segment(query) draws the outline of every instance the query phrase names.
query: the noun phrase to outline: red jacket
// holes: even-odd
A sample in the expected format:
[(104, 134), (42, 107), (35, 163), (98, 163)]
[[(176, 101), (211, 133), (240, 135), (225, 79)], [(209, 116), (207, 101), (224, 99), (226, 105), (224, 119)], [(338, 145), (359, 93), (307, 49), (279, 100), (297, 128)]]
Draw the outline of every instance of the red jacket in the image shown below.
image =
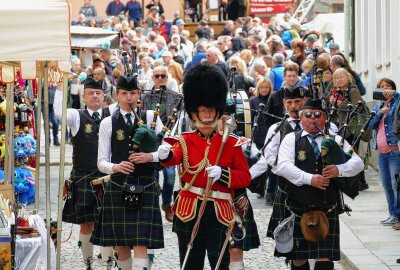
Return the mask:
[[(241, 146), (236, 144), (239, 138), (231, 134), (224, 146), (218, 165), (215, 163), (222, 140), (222, 135), (217, 131), (214, 136), (210, 140), (211, 146), (208, 155), (210, 166), (217, 165), (223, 168), (227, 168), (229, 171), (228, 185), (218, 181), (214, 184), (212, 189), (230, 193), (233, 189), (244, 188), (250, 184), (251, 178), (248, 165), (241, 149)], [(205, 150), (207, 146), (207, 140), (196, 132), (189, 133), (183, 133), (181, 135), (186, 143), (187, 150), (189, 154), (188, 161), (190, 166), (196, 165), (204, 159)], [(173, 144), (172, 149), (171, 147), (172, 154), (167, 161), (163, 161), (160, 163), (164, 166), (171, 166), (181, 164), (183, 160), (183, 153), (181, 145), (176, 138), (167, 138), (166, 141)], [(202, 170), (195, 179), (193, 186), (198, 187), (205, 188), (207, 184), (207, 174), (205, 170)], [(185, 172), (182, 176), (182, 180), (188, 183), (192, 180), (193, 175)], [(181, 169), (184, 173), (185, 168)]]
[[(179, 135), (185, 141), (187, 152), (187, 160), (191, 170), (196, 171), (198, 167), (192, 167), (204, 160), (207, 146), (210, 145), (207, 157), (210, 166), (217, 165), (222, 168), (222, 174), (220, 179), (216, 181), (212, 187), (212, 191), (219, 191), (232, 194), (234, 189), (245, 188), (250, 184), (251, 178), (248, 165), (241, 148), (240, 143), (237, 143), (239, 138), (233, 135), (229, 136), (225, 144), (218, 164), (215, 164), (222, 140), (222, 136), (218, 131), (208, 140), (202, 136), (199, 132), (192, 132)], [(185, 222), (192, 220), (195, 216), (195, 210), (198, 199), (202, 197), (187, 190), (182, 189), (174, 206), (173, 210), (178, 218)], [(228, 226), (234, 221), (234, 217), (231, 200), (220, 198), (213, 200), (216, 205), (216, 218), (223, 224)], [(184, 157), (184, 152), (179, 138), (166, 138), (165, 140), (172, 145), (170, 157), (160, 163), (164, 166), (171, 166), (183, 163)], [(208, 178), (207, 173), (204, 168), (197, 174), (192, 186), (195, 187), (206, 188)], [(194, 175), (186, 170), (185, 166), (182, 166), (182, 180), (187, 183), (190, 183)]]

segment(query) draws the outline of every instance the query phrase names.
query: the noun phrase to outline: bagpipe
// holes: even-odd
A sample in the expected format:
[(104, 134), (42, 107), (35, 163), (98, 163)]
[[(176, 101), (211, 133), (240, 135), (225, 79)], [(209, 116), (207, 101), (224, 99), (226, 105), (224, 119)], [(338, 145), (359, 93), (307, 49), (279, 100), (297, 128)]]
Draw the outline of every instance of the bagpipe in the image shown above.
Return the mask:
[(183, 96), (180, 95), (180, 97), (176, 105), (173, 110), (171, 115), (167, 117), (167, 123), (163, 126), (162, 131), (157, 134), (157, 139), (160, 144), (164, 138), (165, 137), (169, 137), (171, 134), (171, 130), (177, 121), (178, 113), (179, 112), (181, 111), (183, 104)]
[(164, 85), (160, 85), (159, 94), (160, 95), (159, 98), (158, 102), (156, 104), (156, 108), (155, 106), (153, 121), (151, 123), (151, 128), (154, 132), (155, 131), (157, 120), (157, 118), (160, 114), (160, 108), (164, 92), (166, 91), (166, 86)]
[[(361, 101), (354, 106), (350, 104), (347, 105), (345, 121), (338, 131), (338, 135), (342, 137), (338, 144), (335, 140), (335, 136), (329, 133), (330, 122), (328, 116), (325, 126), (325, 131), (315, 123), (316, 127), (324, 137), (321, 143), (321, 155), (323, 167), (330, 165), (338, 165), (343, 164), (349, 160), (354, 152), (356, 152), (356, 148), (367, 129), (371, 120), (372, 120), (376, 113), (375, 112), (371, 112), (366, 122), (365, 122), (359, 134), (352, 143), (348, 153), (343, 150), (345, 140), (345, 136), (349, 128), (348, 124), (350, 120), (360, 106)], [(344, 202), (343, 193), (353, 199), (359, 194), (359, 180), (358, 175), (351, 177), (339, 177), (334, 179), (333, 183), (338, 187), (340, 192), (339, 205), (341, 213), (345, 212), (349, 214), (351, 210)]]
[[(138, 71), (137, 62), (137, 55), (136, 46), (131, 46), (131, 50), (128, 52), (129, 51), (124, 51), (121, 53), (123, 60), (124, 58), (125, 74), (123, 74), (127, 77), (130, 77), (137, 76)], [(128, 56), (130, 52), (131, 56), (130, 60), (129, 62)]]
[[(341, 113), (347, 113), (345, 118), (349, 117), (349, 119), (346, 119), (344, 124), (348, 127), (347, 132), (343, 134), (345, 138), (347, 138), (353, 135), (353, 137), (357, 137), (360, 133), (362, 129), (365, 122), (367, 122), (370, 114), (370, 110), (365, 104), (365, 102), (361, 100), (357, 102), (354, 106), (350, 115), (347, 115), (348, 109), (346, 108), (339, 108), (338, 101), (346, 101), (350, 103), (350, 95), (349, 97), (350, 90), (349, 88), (343, 91), (339, 88), (335, 88), (331, 91), (334, 98), (334, 102), (328, 110), (328, 122), (330, 122)], [(372, 130), (368, 128), (364, 130), (361, 140), (365, 142), (369, 142), (372, 137)]]
[(321, 98), (324, 93), (323, 89), (322, 70), (317, 69), (317, 59), (319, 52), (320, 51), (316, 48), (317, 49), (312, 49), (312, 53), (314, 62), (310, 76), (310, 79), (308, 87), (309, 90), (313, 99), (316, 99)]

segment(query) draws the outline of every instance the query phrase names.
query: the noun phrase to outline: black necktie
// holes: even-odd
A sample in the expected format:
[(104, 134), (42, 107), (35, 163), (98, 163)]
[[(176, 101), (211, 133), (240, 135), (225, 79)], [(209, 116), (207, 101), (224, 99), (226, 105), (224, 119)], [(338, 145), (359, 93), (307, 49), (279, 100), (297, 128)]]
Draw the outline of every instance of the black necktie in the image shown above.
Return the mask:
[(301, 130), (300, 121), (301, 120), (292, 120), (292, 121), (295, 125), (294, 131), (296, 131)]
[(92, 115), (93, 120), (94, 118), (95, 123), (100, 124), (101, 120), (100, 115), (98, 112), (94, 112)]
[(129, 134), (131, 133), (133, 126), (133, 124), (131, 118), (131, 113), (128, 113), (125, 115), (127, 119), (127, 123)]

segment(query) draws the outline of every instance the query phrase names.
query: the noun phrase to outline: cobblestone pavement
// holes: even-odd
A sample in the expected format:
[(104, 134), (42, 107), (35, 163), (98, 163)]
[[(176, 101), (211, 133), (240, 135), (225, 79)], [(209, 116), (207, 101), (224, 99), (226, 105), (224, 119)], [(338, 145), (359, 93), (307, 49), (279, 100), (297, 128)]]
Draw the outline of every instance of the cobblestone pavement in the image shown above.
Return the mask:
[[(288, 269), (285, 264), (283, 259), (273, 257), (274, 243), (272, 239), (266, 237), (267, 223), (271, 214), (272, 209), (269, 207), (263, 206), (264, 209), (255, 209), (254, 213), (261, 239), (261, 244), (260, 248), (250, 251), (245, 253), (245, 263), (246, 269), (268, 269), (279, 270)], [(156, 250), (155, 261), (152, 270), (175, 270), (179, 269), (179, 261), (177, 237), (171, 230), (172, 224), (163, 219), (166, 248), (160, 250)], [(84, 266), (81, 260), (81, 253), (77, 246), (79, 234), (79, 227), (74, 225), (71, 239), (62, 245), (61, 269), (84, 269)], [(62, 239), (66, 239), (70, 232), (71, 224), (64, 224), (63, 229), (63, 235)], [(252, 199), (255, 205), (255, 206), (264, 205), (264, 200), (258, 199)], [(101, 269), (100, 264), (100, 260), (95, 260), (95, 269)], [(335, 270), (344, 269), (340, 264), (336, 264)], [(95, 254), (99, 254), (99, 248), (95, 246)], [(205, 269), (210, 269), (207, 262)]]
[[(270, 215), (273, 207), (265, 205), (265, 199), (258, 199), (256, 195), (250, 193), (249, 197), (252, 204), (261, 240), (261, 246), (257, 249), (245, 253), (245, 263), (246, 269), (253, 270), (262, 270), (267, 269), (278, 270), (289, 269), (285, 264), (283, 259), (273, 257), (274, 243), (272, 239), (266, 237), (266, 232)], [(156, 250), (155, 258), (155, 262), (152, 268), (154, 270), (175, 270), (179, 269), (179, 263), (178, 246), (176, 234), (172, 232), (172, 224), (163, 219), (164, 231), (165, 248), (160, 250)], [(79, 226), (74, 224), (71, 239), (65, 243), (62, 243), (61, 269), (71, 270), (85, 269), (82, 259), (80, 250), (77, 245), (79, 236)], [(50, 171), (50, 198), (51, 218), (57, 220), (57, 196), (58, 190), (59, 166), (51, 166)], [(45, 215), (45, 187), (45, 171), (42, 165), (40, 175), (40, 190), (39, 213), (44, 219)], [(50, 151), (51, 161), (57, 164), (59, 156), (59, 147), (50, 146)], [(63, 223), (63, 227), (62, 240), (67, 239), (71, 231), (71, 224)], [(66, 160), (70, 165), (72, 151), (71, 145), (66, 144)], [(96, 259), (94, 263), (95, 269), (101, 269), (100, 260)], [(71, 165), (65, 166), (65, 177), (67, 177), (71, 170)], [(336, 262), (335, 269), (340, 270), (345, 268)], [(94, 255), (99, 254), (99, 248), (95, 247)], [(44, 154), (41, 152), (41, 162), (44, 162)], [(207, 261), (205, 269), (210, 269)], [(178, 189), (177, 180), (175, 189)], [(160, 181), (162, 182), (162, 173)]]

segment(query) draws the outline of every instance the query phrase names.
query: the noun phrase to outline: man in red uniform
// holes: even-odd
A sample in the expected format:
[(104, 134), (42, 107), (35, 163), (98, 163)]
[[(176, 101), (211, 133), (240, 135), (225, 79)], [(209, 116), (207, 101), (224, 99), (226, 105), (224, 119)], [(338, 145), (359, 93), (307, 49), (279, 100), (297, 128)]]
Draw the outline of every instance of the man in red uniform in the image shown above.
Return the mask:
[[(164, 144), (159, 147), (158, 152), (162, 166), (171, 166), (181, 164), (181, 178), (183, 185), (173, 207), (175, 215), (173, 230), (177, 233), (179, 245), (180, 261), (182, 265), (201, 204), (205, 198), (204, 194), (209, 178), (212, 182), (212, 190), (206, 204), (205, 210), (202, 216), (195, 240), (186, 264), (185, 269), (195, 270), (204, 268), (204, 259), (207, 251), (208, 258), (212, 269), (216, 266), (226, 235), (227, 227), (234, 223), (234, 214), (232, 206), (232, 193), (234, 189), (248, 187), (251, 178), (246, 160), (238, 143), (238, 137), (230, 134), (224, 143), (222, 133), (215, 131), (216, 123), (224, 111), (227, 93), (227, 82), (225, 77), (218, 67), (208, 64), (200, 64), (188, 71), (184, 79), (183, 90), (185, 109), (189, 116), (195, 123), (197, 129), (189, 133), (184, 133), (175, 138), (168, 138), (164, 139), (173, 147)], [(229, 269), (229, 253), (226, 249), (219, 269)], [(221, 148), (222, 153), (218, 162), (216, 157)]]

